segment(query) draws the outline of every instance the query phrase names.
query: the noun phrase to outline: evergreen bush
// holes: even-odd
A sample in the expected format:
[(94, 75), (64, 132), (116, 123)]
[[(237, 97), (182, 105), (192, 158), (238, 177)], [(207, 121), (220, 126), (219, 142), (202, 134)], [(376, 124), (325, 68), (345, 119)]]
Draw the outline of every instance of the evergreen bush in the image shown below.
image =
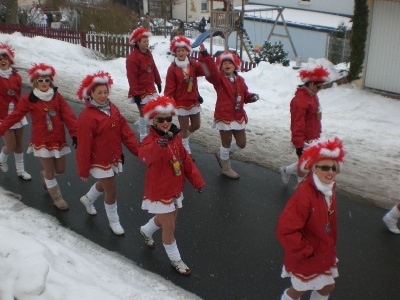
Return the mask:
[(260, 48), (258, 53), (256, 54), (255, 61), (257, 64), (261, 61), (267, 61), (272, 64), (275, 63), (279, 63), (283, 65), (284, 66), (289, 66), (290, 60), (287, 58), (288, 52), (283, 49), (283, 45), (281, 41), (273, 43), (272, 45), (270, 41), (265, 41), (262, 47)]
[(355, 0), (354, 3), (353, 31), (352, 37), (350, 41), (351, 52), (350, 55), (350, 68), (348, 77), (349, 81), (352, 81), (360, 78), (360, 73), (362, 72), (365, 55), (365, 49), (367, 36), (368, 22), (369, 11), (367, 3), (367, 0)]

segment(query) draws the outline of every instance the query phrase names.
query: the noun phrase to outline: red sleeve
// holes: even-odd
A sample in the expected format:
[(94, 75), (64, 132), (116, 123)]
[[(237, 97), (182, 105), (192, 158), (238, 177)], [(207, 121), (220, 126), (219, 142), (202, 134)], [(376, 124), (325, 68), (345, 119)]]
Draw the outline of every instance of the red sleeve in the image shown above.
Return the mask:
[(165, 156), (168, 156), (168, 150), (169, 149), (160, 147), (157, 143), (157, 140), (152, 137), (150, 133), (142, 142), (138, 153), (138, 158), (147, 166), (160, 159)]
[(135, 135), (131, 128), (129, 126), (125, 118), (120, 113), (120, 123), (122, 138), (122, 142), (127, 148), (130, 152), (136, 156), (138, 156), (138, 152), (139, 144)]
[(30, 111), (30, 107), (27, 95), (20, 101), (18, 103), (11, 114), (6, 116), (3, 120), (0, 125), (0, 136), (3, 136), (5, 132), (17, 122), (18, 122)]
[[(138, 78), (137, 78), (139, 70), (138, 71), (138, 66), (134, 59), (134, 52), (132, 52), (128, 57), (126, 60), (126, 64), (127, 76), (129, 85), (129, 89), (128, 96), (130, 98), (137, 95), (140, 95), (138, 84)], [(132, 51), (136, 51), (135, 49)]]
[(158, 69), (156, 65), (153, 57), (150, 51), (149, 51), (152, 62), (154, 66), (154, 70), (155, 84), (157, 84), (157, 85), (162, 83), (160, 75)]
[(194, 163), (190, 155), (183, 146), (182, 143), (181, 138), (182, 137), (178, 136), (176, 137), (179, 138), (180, 150), (183, 154), (184, 170), (185, 177), (189, 180), (193, 187), (197, 189), (201, 188), (206, 185), (197, 167)]
[(313, 254), (314, 249), (308, 240), (307, 241), (302, 233), (302, 231), (309, 217), (310, 209), (310, 201), (307, 195), (299, 191), (302, 189), (298, 189), (292, 197), (291, 197), (279, 218), (276, 233), (277, 237), (286, 252), (290, 253), (290, 255), (298, 259), (303, 259), (308, 257)]
[(191, 61), (195, 68), (196, 77), (206, 76), (205, 75), (205, 74), (201, 63), (197, 61), (194, 61), (192, 58)]
[(170, 67), (168, 69), (166, 79), (166, 83), (164, 91), (164, 95), (170, 97), (170, 98), (174, 98), (175, 93), (177, 85), (176, 83), (174, 71), (175, 67), (173, 62)]
[(208, 81), (216, 87), (216, 86), (220, 85), (220, 73), (215, 64), (211, 55), (207, 53), (208, 54), (202, 54), (199, 56), (199, 60), (202, 64), (203, 71), (206, 77), (207, 81)]
[(84, 178), (88, 178), (90, 169), (91, 159), (91, 149), (93, 142), (94, 134), (96, 125), (92, 118), (88, 115), (87, 110), (83, 110), (80, 115), (77, 122), (78, 126), (77, 139), (79, 144), (76, 150), (76, 156), (77, 164), (78, 176)]
[(71, 137), (76, 137), (77, 135), (77, 119), (73, 111), (68, 104), (61, 94), (59, 94), (60, 100), (60, 116), (68, 130)]
[(297, 148), (301, 148), (304, 146), (305, 132), (305, 124), (307, 108), (304, 106), (298, 97), (294, 97), (292, 101), (290, 106), (291, 118), (291, 132), (292, 138), (291, 138), (293, 145)]

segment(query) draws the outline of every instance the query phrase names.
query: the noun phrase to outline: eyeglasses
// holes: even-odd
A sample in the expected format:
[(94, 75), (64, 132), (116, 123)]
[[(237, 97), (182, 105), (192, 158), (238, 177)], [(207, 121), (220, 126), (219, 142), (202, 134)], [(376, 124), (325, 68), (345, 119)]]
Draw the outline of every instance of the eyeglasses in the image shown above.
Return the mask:
[(165, 121), (170, 122), (172, 122), (172, 116), (170, 116), (163, 118), (164, 117), (159, 117), (155, 118), (156, 122), (159, 123), (164, 123)]
[(320, 166), (316, 165), (315, 167), (320, 168), (322, 171), (327, 172), (331, 170), (331, 168), (334, 173), (335, 171), (336, 173), (337, 169), (336, 165), (331, 166), (325, 165)]
[(44, 82), (49, 83), (51, 80), (47, 78), (48, 79), (38, 79), (37, 82), (42, 83)]
[(10, 59), (7, 57), (0, 57), (0, 61), (4, 61), (2, 60), (7, 61)]

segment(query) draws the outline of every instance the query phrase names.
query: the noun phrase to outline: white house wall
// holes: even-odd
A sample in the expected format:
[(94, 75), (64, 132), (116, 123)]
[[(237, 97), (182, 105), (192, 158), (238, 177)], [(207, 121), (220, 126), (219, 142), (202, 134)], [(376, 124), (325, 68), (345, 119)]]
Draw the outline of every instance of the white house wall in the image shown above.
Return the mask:
[(400, 94), (400, 77), (399, 73), (400, 67), (400, 17), (400, 1), (375, 0), (373, 3), (370, 27), (370, 37), (367, 49), (367, 55), (365, 75), (365, 87), (381, 90), (388, 92)]
[(354, 0), (312, 0), (308, 3), (304, 1), (298, 0), (250, 0), (248, 4), (253, 4), (272, 5), (300, 9), (322, 12), (337, 14), (346, 15), (353, 15), (354, 7)]

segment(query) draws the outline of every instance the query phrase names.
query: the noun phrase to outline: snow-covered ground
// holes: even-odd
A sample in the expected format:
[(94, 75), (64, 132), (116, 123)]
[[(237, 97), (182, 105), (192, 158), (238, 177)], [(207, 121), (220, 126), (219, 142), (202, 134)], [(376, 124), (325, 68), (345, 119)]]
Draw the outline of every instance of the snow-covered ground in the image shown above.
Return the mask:
[[(36, 295), (41, 294), (40, 299), (78, 299), (77, 293), (89, 295), (84, 299), (189, 299), (194, 297), (157, 276), (140, 269), (130, 262), (95, 245), (59, 226), (54, 219), (27, 207), (4, 191), (0, 190), (0, 277), (0, 300), (39, 299)], [(323, 134), (327, 137), (338, 136), (343, 142), (347, 154), (343, 171), (337, 178), (339, 189), (386, 208), (397, 202), (399, 197), (400, 151), (400, 102), (365, 90), (360, 90), (350, 84), (319, 91), (323, 114)], [(277, 171), (280, 166), (295, 161), (296, 157), (290, 143), (290, 121), (289, 104), (300, 81), (296, 69), (261, 62), (253, 71), (241, 74), (245, 79), (250, 91), (260, 94), (259, 102), (245, 105), (249, 120), (247, 131), (247, 147), (234, 158), (253, 162)], [(88, 74), (101, 70), (109, 71), (115, 81), (110, 97), (130, 121), (135, 121), (138, 115), (136, 106), (127, 103), (128, 82), (126, 78), (125, 59), (103, 60), (88, 50), (80, 46), (41, 37), (27, 38), (18, 33), (10, 35), (0, 34), (0, 42), (11, 44), (15, 51), (15, 61), (25, 84), (29, 84), (26, 73), (33, 63), (43, 62), (53, 65), (56, 70), (55, 83), (66, 98), (78, 102), (76, 92), (82, 79)], [(212, 152), (220, 148), (219, 133), (211, 128), (216, 97), (214, 88), (202, 77), (199, 81), (199, 90), (204, 99), (201, 129), (192, 136), (191, 140), (206, 145), (206, 150)], [(167, 69), (174, 57), (167, 55), (169, 47), (169, 38), (151, 37), (150, 42), (154, 47), (153, 54), (164, 84)], [(331, 79), (337, 79), (337, 70), (346, 66), (335, 67), (323, 58), (309, 62), (323, 64), (331, 73)]]

